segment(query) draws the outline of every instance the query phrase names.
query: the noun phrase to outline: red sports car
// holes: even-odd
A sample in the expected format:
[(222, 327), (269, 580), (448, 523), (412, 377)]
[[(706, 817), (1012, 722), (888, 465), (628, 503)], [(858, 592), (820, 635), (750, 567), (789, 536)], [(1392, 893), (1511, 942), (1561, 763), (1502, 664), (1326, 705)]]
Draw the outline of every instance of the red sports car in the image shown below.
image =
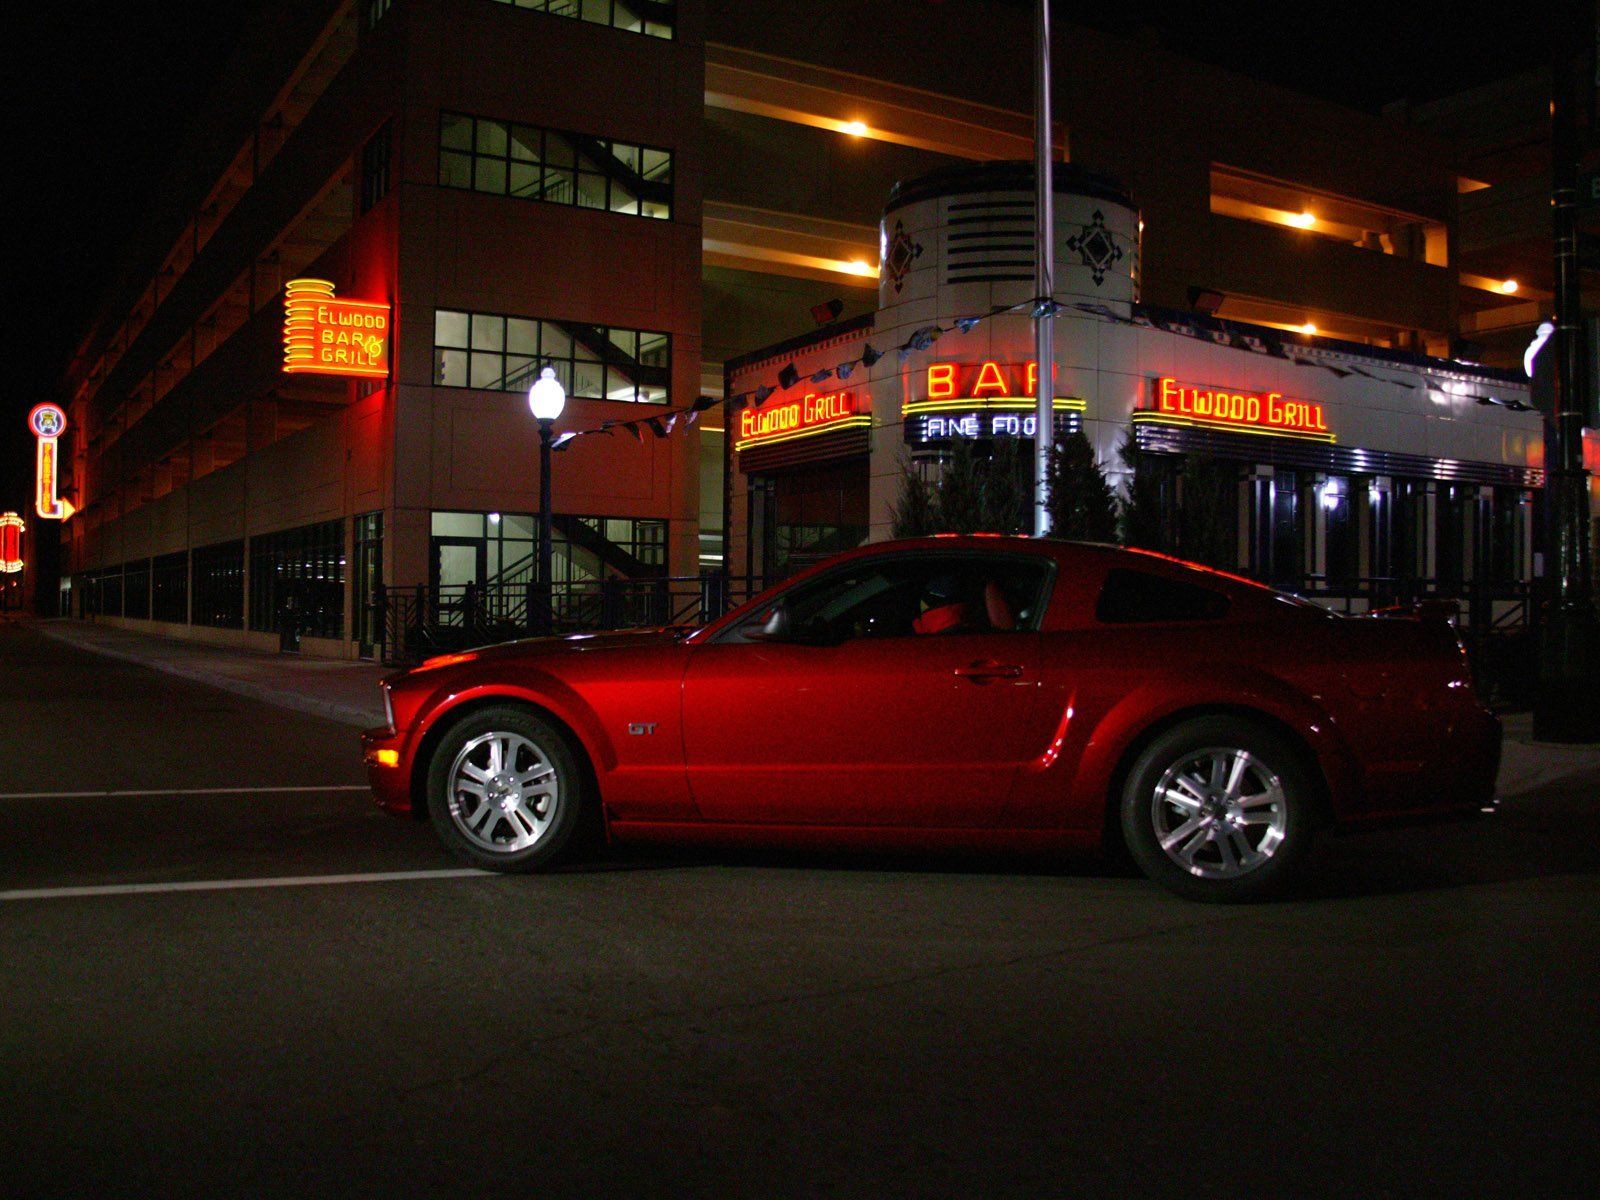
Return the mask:
[(536, 639), (441, 656), (384, 682), (391, 724), (362, 735), (377, 801), (390, 812), (427, 814), (445, 843), (467, 862), (498, 871), (534, 871), (558, 860), (586, 824), (613, 839), (758, 845), (1067, 850), (1119, 838), (1149, 877), (1186, 896), (1210, 900), (1250, 899), (1280, 889), (1305, 856), (1316, 831), (1410, 816), (1473, 812), (1491, 802), (1500, 749), (1500, 725), (1473, 694), (1465, 654), (1445, 621), (1341, 616), (1243, 579), (1145, 552), (1048, 540), (976, 536), (879, 543), (834, 557), (702, 628)]

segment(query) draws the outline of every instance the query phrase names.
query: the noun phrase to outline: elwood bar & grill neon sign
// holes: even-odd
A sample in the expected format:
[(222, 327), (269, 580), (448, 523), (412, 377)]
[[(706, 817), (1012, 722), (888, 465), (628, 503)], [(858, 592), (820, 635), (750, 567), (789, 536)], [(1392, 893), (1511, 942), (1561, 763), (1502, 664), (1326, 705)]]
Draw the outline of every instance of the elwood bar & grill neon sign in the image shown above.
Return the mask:
[(1154, 409), (1135, 411), (1134, 421), (1156, 421), (1164, 424), (1209, 426), (1250, 433), (1269, 434), (1333, 443), (1337, 439), (1327, 426), (1323, 405), (1316, 402), (1290, 398), (1279, 392), (1248, 392), (1186, 384), (1170, 377), (1161, 377), (1156, 381)]
[(828, 394), (810, 393), (796, 399), (761, 408), (747, 407), (740, 410), (738, 436), (734, 448), (738, 450), (779, 443), (827, 432), (864, 427), (870, 424), (871, 418), (862, 397), (854, 392), (837, 392)]
[(326, 280), (296, 279), (285, 284), (285, 372), (386, 379), (389, 372), (389, 358), (391, 307), (384, 303), (335, 299), (335, 286)]

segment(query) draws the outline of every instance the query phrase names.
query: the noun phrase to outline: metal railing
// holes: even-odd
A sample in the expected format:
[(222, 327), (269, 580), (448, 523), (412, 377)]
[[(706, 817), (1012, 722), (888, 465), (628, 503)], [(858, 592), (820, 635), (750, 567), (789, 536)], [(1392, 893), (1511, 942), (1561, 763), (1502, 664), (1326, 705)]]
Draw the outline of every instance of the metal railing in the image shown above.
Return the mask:
[(696, 626), (710, 622), (759, 591), (763, 583), (713, 572), (696, 576), (568, 581), (545, 585), (534, 582), (480, 587), (474, 584), (400, 589), (379, 587), (374, 606), (382, 660), (392, 664), (413, 663), (431, 654), (525, 637), (665, 626)]

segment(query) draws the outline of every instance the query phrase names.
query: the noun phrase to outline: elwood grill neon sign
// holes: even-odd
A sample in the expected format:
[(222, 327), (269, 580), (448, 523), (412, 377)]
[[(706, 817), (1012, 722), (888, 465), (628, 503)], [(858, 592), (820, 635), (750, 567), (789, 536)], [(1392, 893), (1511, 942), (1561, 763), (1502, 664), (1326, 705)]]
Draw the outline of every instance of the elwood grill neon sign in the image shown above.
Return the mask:
[(28, 417), (29, 427), (36, 437), (36, 479), (35, 508), (40, 518), (66, 521), (76, 510), (70, 501), (58, 495), (60, 454), (59, 438), (67, 429), (67, 418), (63, 409), (52, 403), (41, 403), (33, 408)]
[(854, 392), (836, 392), (827, 394), (809, 393), (796, 399), (762, 408), (746, 407), (740, 410), (738, 436), (734, 448), (738, 450), (784, 442), (821, 433), (868, 426), (871, 418), (862, 397)]
[(389, 373), (389, 359), (391, 306), (374, 302), (336, 299), (333, 283), (316, 279), (296, 279), (285, 284), (285, 373), (315, 374), (386, 379)]
[(1337, 439), (1327, 426), (1323, 405), (1316, 402), (1290, 398), (1279, 392), (1249, 392), (1187, 384), (1170, 377), (1161, 377), (1156, 382), (1155, 392), (1156, 408), (1137, 411), (1133, 414), (1135, 421), (1154, 421), (1166, 424), (1208, 426), (1244, 432), (1286, 436), (1332, 443)]

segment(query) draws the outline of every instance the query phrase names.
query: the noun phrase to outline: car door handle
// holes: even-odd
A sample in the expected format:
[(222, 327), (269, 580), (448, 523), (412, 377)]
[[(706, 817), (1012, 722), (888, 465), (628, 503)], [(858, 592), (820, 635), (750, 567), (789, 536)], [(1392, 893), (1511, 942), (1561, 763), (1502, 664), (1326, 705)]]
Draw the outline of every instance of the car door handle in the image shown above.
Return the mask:
[(999, 663), (992, 660), (981, 660), (965, 666), (954, 668), (954, 674), (978, 682), (1003, 678), (1016, 678), (1022, 674), (1024, 668), (1020, 665)]

